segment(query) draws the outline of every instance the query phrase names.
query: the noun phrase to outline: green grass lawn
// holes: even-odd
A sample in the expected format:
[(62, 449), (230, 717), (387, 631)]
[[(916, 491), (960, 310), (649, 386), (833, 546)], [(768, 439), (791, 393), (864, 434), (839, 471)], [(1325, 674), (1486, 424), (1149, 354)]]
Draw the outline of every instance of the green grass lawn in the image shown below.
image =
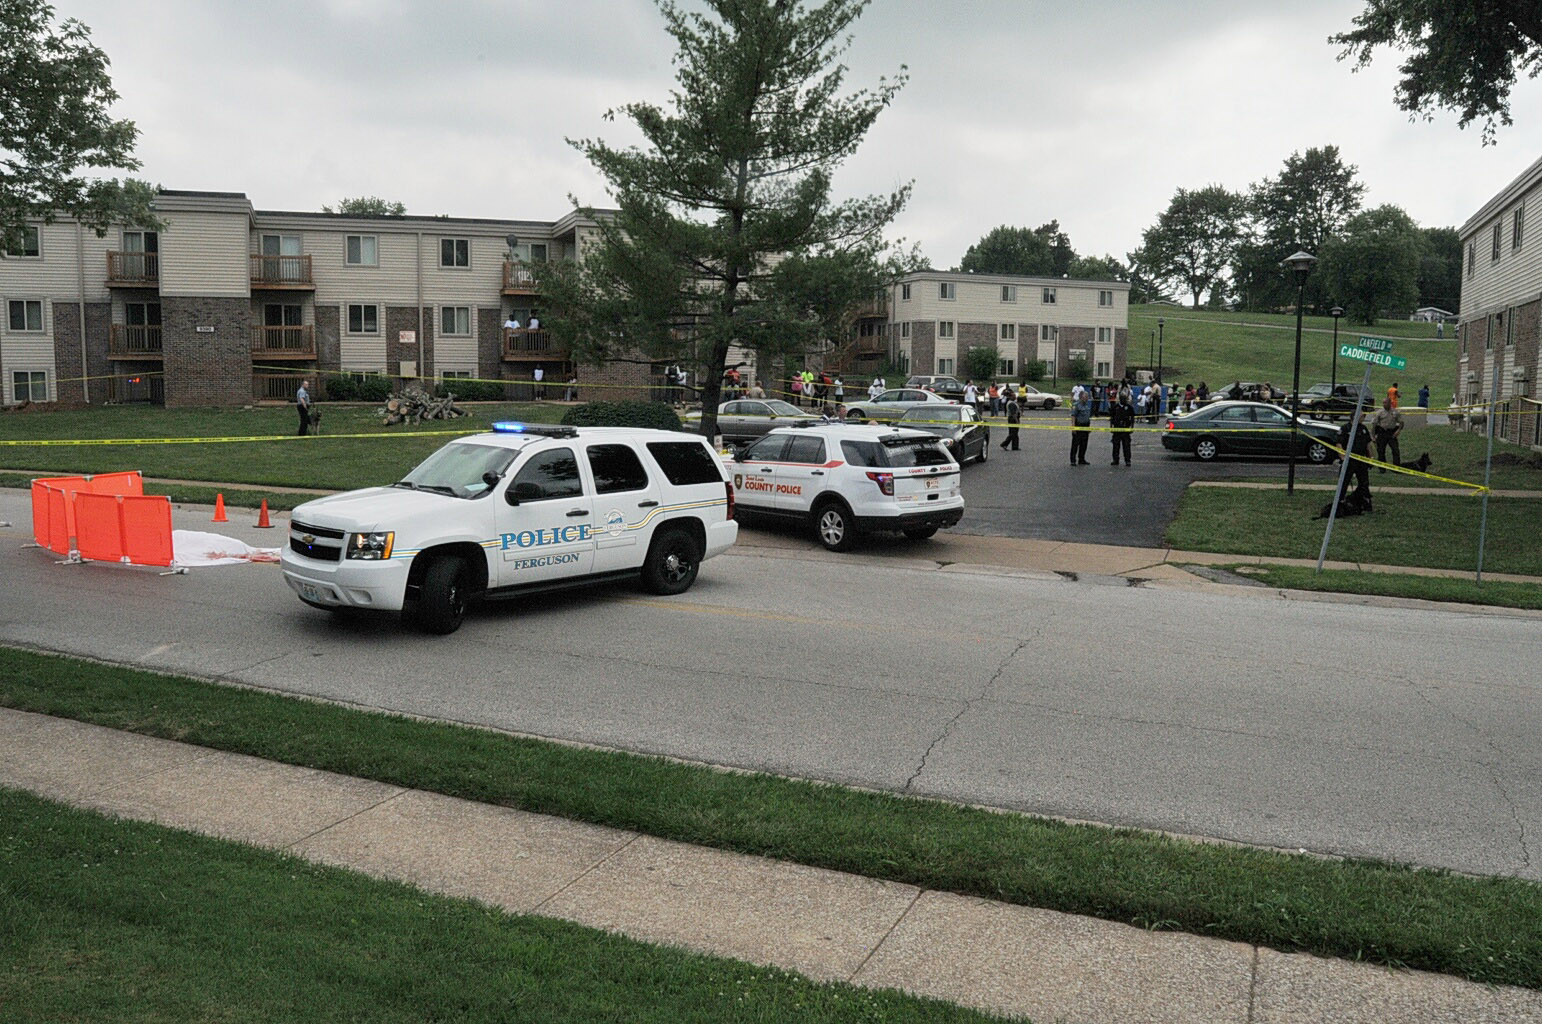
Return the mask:
[(44, 1021), (322, 1023), (334, 1022), (520, 1022), (631, 1021), (677, 1024), (686, 1021), (959, 1022), (996, 1019), (942, 1002), (806, 979), (792, 973), (646, 944), (561, 921), (519, 916), (272, 852), (138, 822), (116, 821), (12, 791), (0, 790), (0, 1017), (10, 1024)]
[[(1246, 555), (1316, 559), (1327, 521), (1313, 518), (1329, 500), (1332, 492), (1298, 491), (1292, 496), (1280, 491), (1195, 487), (1187, 489), (1165, 539), (1176, 549)], [(1373, 514), (1337, 520), (1328, 554), (1328, 560), (1466, 570), (1475, 569), (1481, 504), (1480, 499), (1468, 496), (1375, 494), (1376, 483), (1393, 479), (1372, 473)], [(1542, 499), (1491, 498), (1484, 566), (1486, 571), (1542, 576), (1542, 544), (1537, 544), (1537, 525), (1542, 514)]]
[(493, 404), (472, 406), (470, 418), (383, 427), (373, 406), (324, 406), (322, 436), (295, 438), (295, 415), (290, 407), (173, 409), (145, 406), (120, 406), (0, 415), (0, 441), (97, 439), (280, 437), (284, 440), (192, 443), (65, 446), (0, 445), (0, 467), (49, 473), (90, 473), (137, 469), (147, 476), (253, 484), (344, 489), (390, 483), (451, 438), (442, 432), (475, 432), (502, 418), (555, 423), (568, 407), (555, 404)]
[[(1151, 338), (1162, 318), (1164, 380), (1177, 386), (1204, 381), (1213, 389), (1237, 380), (1270, 382), (1289, 391), (1292, 380), (1296, 323), (1292, 315), (1198, 311), (1160, 306), (1130, 306), (1128, 366), (1145, 367)], [(1369, 328), (1339, 320), (1339, 343), (1353, 342), (1362, 334), (1399, 339), (1392, 354), (1408, 359), (1404, 371), (1374, 368), (1370, 385), (1379, 397), (1394, 380), (1399, 383), (1404, 406), (1414, 406), (1419, 386), (1427, 383), (1431, 389), (1431, 407), (1442, 412), (1450, 403), (1458, 350), (1453, 328), (1448, 324), (1444, 340), (1435, 338), (1435, 325), (1386, 319)], [(1333, 351), (1333, 322), (1331, 317), (1304, 317), (1300, 384), (1303, 389), (1330, 380)], [(1357, 383), (1363, 373), (1364, 364), (1338, 359), (1338, 380)]]
[(1307, 567), (1246, 564), (1214, 567), (1223, 568), (1274, 587), (1299, 590), (1385, 596), (1530, 609), (1542, 609), (1542, 586), (1510, 582), (1490, 581), (1479, 584), (1470, 579), (1455, 579), (1414, 575), (1325, 569), (1320, 574)]
[[(1542, 887), (1512, 878), (1478, 878), (1362, 860), (1335, 860), (1179, 840), (1147, 832), (1081, 825), (774, 777), (728, 772), (651, 757), (580, 748), (0, 647), (0, 704), (498, 805), (596, 823), (672, 839), (1002, 901), (1294, 950), (1436, 970), (1479, 980), (1542, 988)], [(0, 911), (0, 934), (18, 916)]]

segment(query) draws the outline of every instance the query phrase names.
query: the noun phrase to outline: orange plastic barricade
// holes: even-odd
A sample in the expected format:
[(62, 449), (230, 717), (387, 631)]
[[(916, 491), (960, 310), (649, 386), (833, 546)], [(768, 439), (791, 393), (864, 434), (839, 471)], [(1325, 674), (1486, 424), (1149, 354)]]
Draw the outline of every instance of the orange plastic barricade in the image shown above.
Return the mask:
[(31, 499), (34, 540), (39, 547), (48, 548), (50, 537), (50, 489), (40, 480), (33, 480), (31, 486)]
[(151, 566), (169, 566), (173, 565), (172, 520), (170, 499), (164, 496), (139, 496), (118, 497), (121, 507), (122, 547), (126, 560), (132, 564)]
[(89, 490), (95, 494), (104, 494), (134, 496), (143, 495), (143, 479), (139, 471), (128, 471), (116, 473), (94, 475), (88, 478)]
[(72, 497), (74, 493), (51, 487), (47, 489), (49, 513), (48, 518), (48, 539), (45, 547), (57, 554), (67, 556), (71, 554), (74, 534)]
[(122, 561), (124, 554), (120, 505), (122, 498), (116, 495), (87, 493), (83, 491), (75, 494), (74, 499), (76, 527), (76, 550), (81, 558), (98, 561)]

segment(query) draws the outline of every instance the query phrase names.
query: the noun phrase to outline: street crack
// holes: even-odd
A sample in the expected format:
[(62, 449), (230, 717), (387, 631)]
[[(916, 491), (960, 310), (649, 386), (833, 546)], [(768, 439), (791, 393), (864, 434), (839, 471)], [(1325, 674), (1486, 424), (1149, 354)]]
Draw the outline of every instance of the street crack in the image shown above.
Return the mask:
[(906, 793), (911, 792), (916, 781), (925, 769), (929, 758), (938, 745), (944, 741), (964, 715), (988, 696), (992, 688), (1016, 655), (1039, 638), (1042, 628), (1028, 638), (1019, 641), (1015, 647), (1006, 655), (976, 696), (966, 699), (957, 713), (947, 721), (923, 753), (915, 770), (900, 791)]

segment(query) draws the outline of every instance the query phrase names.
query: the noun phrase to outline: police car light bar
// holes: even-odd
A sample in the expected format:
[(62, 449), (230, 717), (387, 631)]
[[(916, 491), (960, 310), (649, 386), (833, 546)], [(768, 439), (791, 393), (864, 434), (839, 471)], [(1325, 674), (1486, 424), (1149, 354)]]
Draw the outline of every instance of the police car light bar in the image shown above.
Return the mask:
[(575, 427), (563, 425), (550, 425), (530, 424), (514, 421), (500, 421), (492, 424), (492, 431), (498, 433), (520, 433), (560, 438), (571, 438), (579, 436)]

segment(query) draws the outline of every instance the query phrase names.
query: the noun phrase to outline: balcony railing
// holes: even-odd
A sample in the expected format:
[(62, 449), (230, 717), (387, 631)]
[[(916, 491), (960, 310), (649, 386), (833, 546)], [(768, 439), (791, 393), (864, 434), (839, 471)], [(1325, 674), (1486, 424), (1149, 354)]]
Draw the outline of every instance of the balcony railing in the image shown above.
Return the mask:
[(159, 275), (158, 260), (158, 252), (121, 251), (108, 251), (107, 256), (107, 283), (111, 285), (137, 285), (152, 286), (157, 284)]
[(118, 359), (161, 358), (163, 354), (162, 341), (162, 327), (158, 325), (135, 325), (113, 324), (110, 331), (109, 358)]
[(567, 360), (567, 352), (555, 344), (547, 331), (543, 330), (515, 329), (504, 328), (503, 333), (503, 358), (507, 360)]
[(276, 255), (250, 254), (251, 278), (253, 286), (276, 288), (306, 288), (313, 287), (311, 255)]
[(313, 325), (300, 326), (254, 326), (252, 330), (251, 350), (253, 357), (315, 359), (316, 352)]
[(153, 374), (124, 374), (108, 377), (107, 382), (108, 402), (113, 403), (141, 403), (164, 404), (164, 378), (158, 372)]
[(254, 400), (262, 400), (293, 402), (298, 389), (302, 382), (309, 380), (312, 385), (307, 389), (312, 400), (320, 400), (325, 398), (325, 383), (324, 378), (297, 372), (290, 374), (281, 374), (259, 373), (253, 374), (253, 388), (252, 393)]
[(505, 260), (504, 268), (503, 291), (507, 293), (536, 293), (537, 287), (534, 264), (522, 261)]

